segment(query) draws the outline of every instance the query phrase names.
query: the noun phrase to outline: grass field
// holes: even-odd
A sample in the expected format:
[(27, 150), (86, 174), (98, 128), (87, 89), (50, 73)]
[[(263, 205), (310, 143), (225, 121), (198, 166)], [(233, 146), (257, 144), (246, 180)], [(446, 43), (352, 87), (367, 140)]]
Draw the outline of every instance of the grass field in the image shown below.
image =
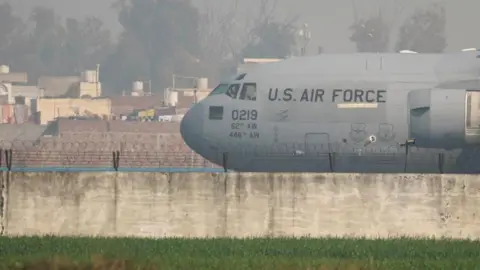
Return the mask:
[(14, 238), (0, 237), (0, 269), (136, 269), (186, 269), (190, 270), (211, 269), (235, 270), (240, 269), (276, 269), (280, 270), (311, 269), (327, 270), (332, 269), (347, 269), (351, 270), (366, 269), (480, 269), (480, 241), (394, 239), (390, 240), (373, 240), (289, 238), (235, 240), (231, 239), (174, 239), (170, 238), (161, 240), (124, 238), (71, 238), (49, 237), (24, 237)]

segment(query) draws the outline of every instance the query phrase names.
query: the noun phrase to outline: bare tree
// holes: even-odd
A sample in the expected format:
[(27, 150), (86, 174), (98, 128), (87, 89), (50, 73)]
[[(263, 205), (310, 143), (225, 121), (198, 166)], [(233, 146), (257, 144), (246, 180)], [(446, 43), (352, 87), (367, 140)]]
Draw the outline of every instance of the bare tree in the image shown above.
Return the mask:
[(221, 11), (219, 6), (215, 4), (215, 0), (205, 0), (205, 12), (202, 16), (200, 29), (202, 50), (208, 57), (215, 55), (221, 58), (226, 57), (230, 54), (232, 49), (231, 40), (235, 32), (235, 25), (237, 17), (239, 4), (238, 0), (231, 0), (227, 11)]
[(368, 19), (361, 19), (355, 22), (350, 28), (353, 32), (351, 36), (350, 35), (350, 40), (356, 44), (357, 50), (359, 52), (383, 52), (387, 51), (389, 42), (389, 26), (385, 22), (380, 9), (378, 15), (375, 16)]
[(398, 27), (405, 10), (403, 2), (396, 0), (390, 1), (386, 1), (384, 5), (379, 7), (377, 13), (367, 19), (363, 16), (360, 16), (359, 11), (354, 0), (352, 0), (352, 5), (354, 21), (350, 28), (352, 35), (350, 36), (350, 40), (355, 43), (359, 52), (385, 52), (390, 51), (392, 46), (390, 44)]
[[(202, 18), (202, 28), (200, 29), (202, 38), (202, 48), (205, 60), (209, 62), (209, 68), (213, 70), (218, 70), (225, 67), (226, 62), (235, 65), (241, 59), (246, 48), (258, 42), (259, 37), (259, 33), (265, 33), (267, 28), (269, 33), (276, 32), (272, 30), (280, 30), (290, 31), (292, 23), (296, 18), (292, 18), (281, 23), (274, 24), (274, 14), (278, 4), (278, 0), (260, 0), (258, 4), (258, 8), (255, 8), (256, 12), (249, 12), (243, 13), (240, 0), (231, 0), (227, 4), (226, 10), (217, 4), (215, 0), (204, 0), (205, 12)], [(248, 10), (253, 10), (250, 6)], [(286, 26), (281, 29), (280, 26)]]
[(227, 59), (231, 58), (232, 50), (231, 39), (235, 30), (235, 25), (239, 4), (238, 0), (232, 0), (228, 5), (227, 10), (221, 10), (220, 6), (215, 4), (215, 0), (205, 0), (204, 6), (205, 12), (201, 15), (200, 20), (201, 21), (199, 29), (200, 33), (201, 51), (202, 59), (200, 59), (201, 65), (208, 74), (205, 74), (214, 82), (218, 80), (224, 64)]
[[(242, 49), (248, 44), (257, 38), (255, 30), (273, 21), (274, 14), (278, 4), (278, 0), (260, 0), (257, 12), (249, 12), (246, 14), (241, 14), (240, 5), (242, 3), (238, 0), (230, 0), (227, 11), (221, 11), (215, 0), (205, 0), (206, 13), (203, 17), (201, 30), (203, 38), (203, 47), (204, 51), (211, 51), (218, 55), (222, 55), (222, 57), (230, 57), (236, 59), (240, 57)], [(285, 22), (286, 26), (291, 22)]]
[(246, 42), (241, 55), (244, 57), (252, 57), (283, 58), (291, 55), (293, 50), (296, 49), (298, 29), (294, 24), (298, 16), (290, 19), (291, 20), (279, 21), (275, 20), (273, 15), (277, 5), (278, 1), (276, 0), (271, 1), (267, 0), (262, 0), (259, 11), (252, 19), (253, 24), (248, 28), (249, 30), (246, 36), (248, 40)]
[(406, 49), (415, 51), (421, 53), (436, 53), (443, 52), (447, 45), (445, 35), (446, 16), (444, 8), (437, 4), (435, 4), (425, 9), (420, 9), (415, 12), (405, 24), (400, 28), (399, 39), (396, 45), (396, 49), (399, 50)]
[(273, 20), (273, 15), (278, 4), (278, 0), (260, 0), (260, 6), (257, 13), (251, 13), (249, 19), (247, 20), (246, 31), (244, 34), (245, 44), (248, 43), (255, 42), (256, 37), (255, 30), (267, 24)]
[(420, 52), (438, 52), (443, 51), (446, 46), (445, 38), (443, 34), (445, 25), (445, 13), (441, 5), (435, 4), (425, 6), (426, 2), (422, 1), (413, 5), (407, 6), (404, 1), (397, 0), (383, 1), (379, 8), (378, 13), (368, 17), (359, 15), (359, 11), (355, 4), (355, 0), (352, 0), (352, 4), (354, 16), (354, 22), (351, 27), (352, 33), (350, 40), (356, 43), (357, 51), (364, 52), (382, 52), (406, 50), (412, 50)]

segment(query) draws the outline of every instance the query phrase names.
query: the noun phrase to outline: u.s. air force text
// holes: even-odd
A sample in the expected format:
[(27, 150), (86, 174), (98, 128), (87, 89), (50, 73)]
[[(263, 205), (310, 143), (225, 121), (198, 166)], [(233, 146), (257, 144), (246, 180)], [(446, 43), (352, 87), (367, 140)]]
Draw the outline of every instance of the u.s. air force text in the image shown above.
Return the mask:
[(292, 88), (286, 88), (282, 89), (276, 88), (270, 88), (268, 94), (268, 101), (295, 102), (316, 102), (321, 103), (325, 102), (340, 103), (346, 103), (350, 102), (355, 103), (386, 103), (386, 90), (378, 89), (334, 89), (330, 90), (318, 89), (293, 90)]

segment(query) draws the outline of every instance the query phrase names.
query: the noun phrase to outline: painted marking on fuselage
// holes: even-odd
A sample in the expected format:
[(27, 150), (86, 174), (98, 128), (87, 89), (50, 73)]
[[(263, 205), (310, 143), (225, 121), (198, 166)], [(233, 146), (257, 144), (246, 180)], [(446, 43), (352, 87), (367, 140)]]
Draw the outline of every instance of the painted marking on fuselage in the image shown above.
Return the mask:
[(350, 109), (365, 108), (367, 109), (378, 108), (378, 103), (339, 103), (341, 104), (337, 104), (337, 108), (340, 109)]
[(249, 129), (256, 130), (258, 128), (257, 123), (251, 123), (239, 122), (235, 122), (231, 124), (231, 129), (234, 130)]
[(234, 109), (233, 111), (232, 109), (231, 116), (232, 120), (240, 121), (257, 120), (258, 116), (258, 111), (254, 109), (250, 110), (240, 109), (241, 110)]
[(249, 123), (243, 122), (235, 122), (231, 123), (231, 131), (229, 131), (229, 137), (240, 139), (244, 138), (259, 139), (260, 135), (261, 134), (257, 131), (258, 127), (258, 124), (254, 122)]
[[(292, 88), (286, 88), (282, 90), (277, 88), (270, 88), (268, 94), (268, 101), (293, 102), (308, 102), (321, 103), (325, 102), (338, 103), (386, 103), (386, 90), (382, 89), (372, 90), (374, 89), (333, 89), (329, 90), (319, 89), (307, 89), (296, 91)], [(332, 98), (326, 98), (326, 96), (330, 96)]]
[(231, 131), (229, 135), (230, 137), (234, 138), (243, 139), (241, 138), (259, 139), (260, 135), (260, 133), (256, 131), (245, 132), (239, 131)]

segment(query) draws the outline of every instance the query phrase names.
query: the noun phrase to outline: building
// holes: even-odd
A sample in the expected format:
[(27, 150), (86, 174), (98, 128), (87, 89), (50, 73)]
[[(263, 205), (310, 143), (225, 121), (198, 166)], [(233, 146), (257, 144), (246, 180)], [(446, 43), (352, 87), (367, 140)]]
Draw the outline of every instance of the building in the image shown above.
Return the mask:
[(107, 98), (93, 98), (95, 99), (87, 98), (83, 99), (77, 98), (47, 98), (38, 98), (32, 102), (32, 114), (35, 114), (36, 123), (44, 125), (60, 117), (81, 117), (88, 118), (107, 119), (111, 117), (111, 100)]
[(17, 84), (25, 84), (29, 81), (26, 73), (11, 73), (9, 66), (1, 65), (0, 68), (0, 104), (14, 104), (15, 100), (14, 99), (15, 95), (12, 91), (13, 86)]

